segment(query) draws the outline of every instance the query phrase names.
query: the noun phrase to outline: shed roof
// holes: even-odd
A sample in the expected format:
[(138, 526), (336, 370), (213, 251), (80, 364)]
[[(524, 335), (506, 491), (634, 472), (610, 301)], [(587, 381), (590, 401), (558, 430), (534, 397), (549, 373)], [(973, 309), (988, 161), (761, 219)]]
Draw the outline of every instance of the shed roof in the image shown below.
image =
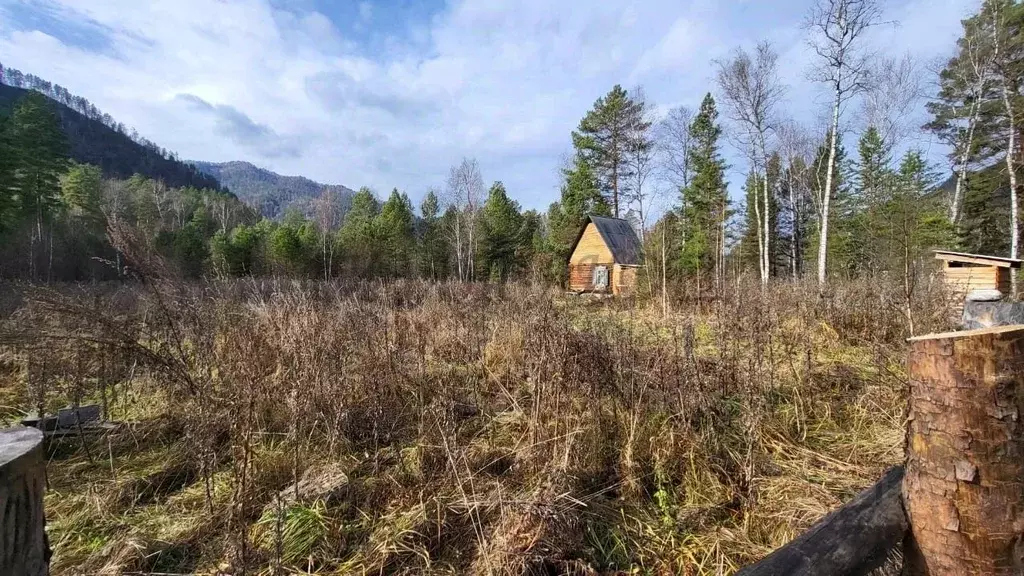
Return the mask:
[[(628, 221), (623, 219), (590, 215), (588, 223), (592, 222), (612, 254), (615, 263), (625, 265), (639, 265), (642, 261), (642, 245), (636, 233)], [(573, 246), (574, 251), (586, 228), (585, 224), (581, 229)]]
[(942, 250), (934, 250), (936, 259), (947, 261), (971, 263), (998, 267), (1013, 268), (1020, 268), (1023, 260), (1010, 258), (994, 256), (964, 253)]

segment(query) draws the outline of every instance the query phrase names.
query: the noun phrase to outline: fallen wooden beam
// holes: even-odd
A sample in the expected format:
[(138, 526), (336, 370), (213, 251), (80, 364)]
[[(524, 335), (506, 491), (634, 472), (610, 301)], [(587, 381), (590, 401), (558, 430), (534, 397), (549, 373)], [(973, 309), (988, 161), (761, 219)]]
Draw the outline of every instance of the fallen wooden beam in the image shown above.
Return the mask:
[(876, 484), (860, 493), (848, 503), (825, 517), (797, 538), (755, 564), (741, 570), (737, 576), (858, 576), (867, 574), (885, 563), (896, 546), (901, 543), (908, 528), (901, 497), (901, 488), (904, 472), (902, 467), (896, 467), (887, 472)]

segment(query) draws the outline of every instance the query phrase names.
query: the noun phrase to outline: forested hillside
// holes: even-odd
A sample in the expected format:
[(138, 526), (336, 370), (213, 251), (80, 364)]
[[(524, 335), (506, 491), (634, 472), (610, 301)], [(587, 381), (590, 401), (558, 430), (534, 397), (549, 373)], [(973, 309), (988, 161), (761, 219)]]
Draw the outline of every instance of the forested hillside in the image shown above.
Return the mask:
[(308, 216), (312, 215), (315, 209), (314, 201), (326, 192), (337, 195), (342, 211), (347, 209), (354, 191), (342, 185), (325, 185), (300, 176), (283, 176), (242, 161), (219, 163), (193, 161), (198, 170), (217, 179), (222, 186), (226, 187), (241, 200), (254, 207), (263, 215), (269, 218), (281, 218), (288, 210), (296, 210)]
[(67, 143), (67, 153), (73, 161), (99, 166), (104, 175), (113, 178), (128, 178), (136, 174), (159, 180), (172, 187), (189, 186), (214, 189), (220, 187), (217, 181), (177, 158), (174, 154), (141, 137), (131, 129), (125, 127), (83, 98), (71, 94), (64, 88), (18, 70), (0, 65), (0, 115), (9, 115), (16, 103), (32, 90), (45, 95), (53, 102), (52, 108), (58, 118)]
[[(156, 253), (163, 254), (186, 275), (199, 275), (207, 258), (209, 240), (217, 230), (230, 230), (240, 223), (256, 221), (252, 211), (214, 183), (212, 188), (170, 187), (163, 181), (136, 174), (128, 178), (116, 178), (103, 174), (101, 157), (96, 165), (78, 162), (73, 155), (75, 139), (68, 136), (68, 126), (82, 128), (78, 135), (93, 133), (123, 143), (128, 153), (144, 149), (121, 134), (83, 117), (36, 91), (19, 90), (20, 97), (8, 110), (0, 114), (0, 277), (43, 281), (104, 279), (122, 277), (125, 263), (107, 238), (110, 226), (131, 228), (130, 235)], [(117, 166), (124, 158), (115, 155), (109, 159)], [(167, 166), (185, 166), (163, 158)], [(88, 150), (88, 140), (79, 140), (81, 147)], [(135, 158), (154, 158), (150, 149), (146, 154)]]

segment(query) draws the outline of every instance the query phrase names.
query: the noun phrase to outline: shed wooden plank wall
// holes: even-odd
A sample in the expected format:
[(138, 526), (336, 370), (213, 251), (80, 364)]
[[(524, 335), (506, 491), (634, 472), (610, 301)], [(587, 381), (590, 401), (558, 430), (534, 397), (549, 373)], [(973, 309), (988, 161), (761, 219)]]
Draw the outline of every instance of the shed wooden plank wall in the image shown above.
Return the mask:
[(944, 275), (948, 283), (955, 290), (967, 293), (974, 290), (989, 289), (997, 289), (1006, 294), (1010, 291), (1009, 269), (991, 266), (972, 266), (952, 267), (945, 265), (943, 271)]

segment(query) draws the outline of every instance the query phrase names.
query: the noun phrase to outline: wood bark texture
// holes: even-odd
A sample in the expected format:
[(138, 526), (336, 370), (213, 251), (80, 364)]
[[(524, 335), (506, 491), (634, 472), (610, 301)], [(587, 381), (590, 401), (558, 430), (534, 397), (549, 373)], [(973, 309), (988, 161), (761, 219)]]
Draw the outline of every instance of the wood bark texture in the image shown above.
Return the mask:
[(1024, 573), (1024, 544), (1020, 538), (1024, 530), (1024, 429), (1020, 420), (1024, 399), (1024, 327), (1018, 325), (927, 336), (911, 340), (909, 362), (910, 402), (903, 495), (911, 530), (905, 548), (905, 573), (916, 575), (1004, 575)]
[(45, 463), (42, 446), (43, 435), (38, 429), (19, 427), (0, 430), (0, 575), (45, 576), (48, 572), (49, 551), (44, 530), (44, 520), (43, 497), (45, 485)]

